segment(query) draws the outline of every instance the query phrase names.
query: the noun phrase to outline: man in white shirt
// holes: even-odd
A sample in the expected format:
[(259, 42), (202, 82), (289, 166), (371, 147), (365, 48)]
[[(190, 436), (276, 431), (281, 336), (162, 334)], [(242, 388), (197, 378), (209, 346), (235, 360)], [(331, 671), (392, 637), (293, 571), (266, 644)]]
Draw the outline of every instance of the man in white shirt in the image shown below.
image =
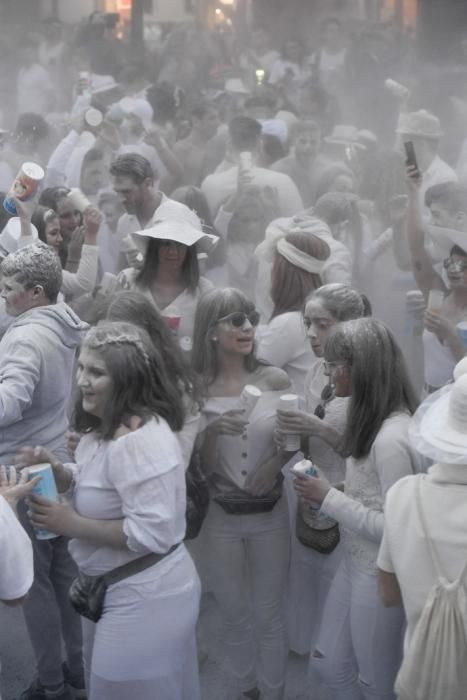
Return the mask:
[[(401, 114), (397, 134), (401, 142), (411, 141), (413, 144), (418, 167), (423, 176), (423, 182), (419, 192), (419, 199), (420, 207), (428, 219), (429, 212), (425, 205), (425, 195), (428, 189), (434, 185), (449, 182), (457, 182), (458, 178), (454, 170), (444, 161), (438, 155), (440, 140), (443, 134), (440, 121), (436, 116), (426, 110), (420, 110), (416, 112)], [(398, 150), (402, 150), (402, 142), (398, 146)]]
[(117, 239), (121, 241), (121, 252), (127, 256), (129, 264), (136, 267), (141, 267), (143, 260), (143, 256), (133, 242), (131, 235), (137, 231), (151, 228), (156, 222), (166, 219), (189, 222), (197, 227), (201, 225), (196, 215), (187, 207), (183, 204), (167, 198), (163, 193), (154, 188), (154, 173), (150, 163), (145, 157), (135, 153), (128, 153), (117, 158), (111, 166), (110, 173), (113, 179), (113, 189), (120, 199), (122, 205), (126, 211), (119, 219), (117, 231)]
[[(269, 187), (277, 192), (279, 211), (280, 216), (292, 216), (303, 209), (303, 203), (296, 186), (288, 175), (261, 168), (256, 165), (260, 151), (262, 129), (260, 124), (255, 120), (245, 116), (238, 116), (233, 118), (229, 124), (229, 134), (230, 140), (229, 147), (231, 161), (236, 164), (226, 171), (209, 175), (202, 183), (202, 189), (207, 199), (211, 214), (214, 219), (220, 207), (237, 190), (238, 176), (238, 171), (240, 164), (243, 170), (248, 169), (248, 174), (253, 184), (262, 188)], [(243, 153), (248, 153), (252, 163), (246, 169), (244, 163), (241, 165), (241, 157)]]
[(37, 47), (33, 42), (23, 43), (22, 52), (23, 65), (19, 71), (17, 81), (17, 112), (22, 113), (31, 112), (43, 115), (53, 111), (55, 97), (53, 84), (47, 71), (38, 61), (37, 54)]

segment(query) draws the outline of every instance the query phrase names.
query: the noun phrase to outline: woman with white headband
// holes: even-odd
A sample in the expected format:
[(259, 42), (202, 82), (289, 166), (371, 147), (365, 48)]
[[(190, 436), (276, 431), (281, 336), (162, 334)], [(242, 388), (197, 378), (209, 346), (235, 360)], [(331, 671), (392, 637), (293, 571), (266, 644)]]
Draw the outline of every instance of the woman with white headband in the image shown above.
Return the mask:
[(330, 253), (327, 243), (314, 235), (299, 231), (290, 233), (277, 241), (271, 276), (271, 284), (270, 295), (274, 305), (272, 317), (261, 338), (258, 349), (258, 357), (263, 360), (286, 371), (297, 394), (302, 396), (306, 374), (314, 362), (315, 358), (310, 346), (305, 343), (305, 330), (302, 317), (303, 306), (308, 296), (322, 284), (320, 274)]

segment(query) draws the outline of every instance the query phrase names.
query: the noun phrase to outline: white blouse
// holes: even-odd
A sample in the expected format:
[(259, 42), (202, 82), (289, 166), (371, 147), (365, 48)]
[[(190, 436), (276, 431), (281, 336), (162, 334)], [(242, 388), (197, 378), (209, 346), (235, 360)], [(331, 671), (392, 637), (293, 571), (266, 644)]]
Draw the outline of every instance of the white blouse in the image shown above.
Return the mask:
[(345, 491), (343, 493), (334, 488), (330, 489), (321, 506), (321, 511), (337, 520), (340, 525), (341, 538), (346, 552), (356, 567), (370, 573), (375, 573), (376, 561), (384, 527), (384, 501), (388, 489), (402, 477), (422, 471), (425, 466), (424, 460), (411, 446), (408, 439), (408, 427), (411, 419), (410, 414), (399, 412), (391, 415), (384, 422), (374, 441), (368, 456), (358, 460), (351, 457), (347, 459), (346, 468)]
[[(276, 412), (279, 406), (279, 397), (287, 392), (281, 391), (264, 391), (250, 416), (248, 425), (242, 435), (230, 436), (219, 436), (217, 440), (217, 456), (215, 474), (225, 479), (235, 487), (243, 488), (247, 477), (265, 462), (274, 456), (277, 450), (273, 438), (276, 419)], [(227, 411), (239, 408), (239, 397), (211, 397), (206, 400), (203, 409), (204, 418), (207, 425)]]
[[(185, 289), (177, 298), (170, 303), (169, 307), (176, 307), (181, 317), (178, 333), (180, 339), (187, 337), (192, 339), (194, 328), (194, 319), (197, 305), (199, 300), (203, 293), (213, 288), (212, 283), (203, 277), (201, 277), (197, 288), (194, 294)], [(137, 281), (137, 277), (140, 271), (133, 268), (129, 268), (122, 271), (118, 277), (118, 282), (120, 287), (125, 290), (138, 291), (146, 296), (156, 307), (161, 314), (164, 315), (164, 310), (157, 307), (153, 296), (149, 290), (138, 286)]]
[(81, 440), (76, 451), (76, 464), (70, 465), (75, 474), (75, 484), (72, 500), (74, 508), (81, 516), (99, 520), (123, 519), (123, 529), (127, 539), (127, 549), (119, 549), (81, 539), (72, 539), (69, 546), (70, 552), (81, 570), (88, 575), (99, 575), (150, 552), (164, 553), (173, 545), (182, 541), (185, 534), (186, 491), (184, 466), (177, 438), (164, 420), (153, 418), (137, 430), (115, 440), (105, 441), (98, 439), (94, 433), (86, 434)]

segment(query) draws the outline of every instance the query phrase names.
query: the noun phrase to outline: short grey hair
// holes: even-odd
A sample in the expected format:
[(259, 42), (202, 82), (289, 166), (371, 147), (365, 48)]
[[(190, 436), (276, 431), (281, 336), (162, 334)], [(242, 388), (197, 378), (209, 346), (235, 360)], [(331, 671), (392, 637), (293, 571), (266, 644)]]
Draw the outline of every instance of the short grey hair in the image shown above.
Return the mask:
[(53, 250), (41, 242), (36, 242), (20, 249), (3, 260), (0, 267), (1, 273), (6, 277), (13, 277), (27, 288), (38, 286), (43, 288), (45, 296), (52, 302), (56, 301), (62, 285), (62, 270), (60, 260)]

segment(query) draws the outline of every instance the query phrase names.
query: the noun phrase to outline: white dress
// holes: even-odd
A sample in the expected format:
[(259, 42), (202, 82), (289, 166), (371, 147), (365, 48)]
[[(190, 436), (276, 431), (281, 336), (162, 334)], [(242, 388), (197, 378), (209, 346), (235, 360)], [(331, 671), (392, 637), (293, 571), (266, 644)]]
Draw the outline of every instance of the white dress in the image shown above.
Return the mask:
[[(192, 561), (183, 544), (176, 551), (152, 567), (110, 586), (106, 594), (103, 616), (97, 625), (83, 619), (84, 658), (89, 700), (155, 700), (199, 700), (199, 690), (195, 630), (199, 610), (200, 584)], [(71, 467), (75, 473), (73, 504), (76, 511), (84, 517), (106, 520), (122, 519), (128, 549), (118, 549), (78, 539), (70, 540), (70, 551), (80, 570), (89, 575), (99, 575), (149, 552), (164, 553), (184, 538), (186, 501), (184, 468), (177, 440), (165, 421), (153, 418), (141, 428), (113, 441), (101, 441), (92, 433), (84, 435), (77, 449), (77, 463)]]

